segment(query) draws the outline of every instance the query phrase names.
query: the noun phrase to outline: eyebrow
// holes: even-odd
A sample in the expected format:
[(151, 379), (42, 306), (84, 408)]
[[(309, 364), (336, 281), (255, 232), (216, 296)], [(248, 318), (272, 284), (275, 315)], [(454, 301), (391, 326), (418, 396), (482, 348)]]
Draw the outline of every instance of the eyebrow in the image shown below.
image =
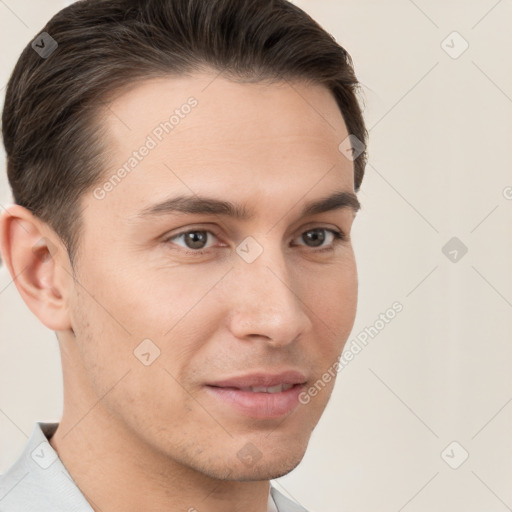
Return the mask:
[[(250, 220), (254, 214), (243, 205), (237, 204), (222, 200), (194, 195), (195, 196), (181, 196), (170, 198), (158, 203), (149, 206), (140, 211), (135, 217), (144, 218), (177, 213), (193, 214), (216, 215), (224, 215), (239, 220)], [(307, 202), (304, 206), (301, 212), (301, 216), (309, 216), (339, 209), (349, 209), (356, 213), (361, 207), (360, 203), (356, 195), (352, 192), (340, 191), (332, 194), (324, 198)]]

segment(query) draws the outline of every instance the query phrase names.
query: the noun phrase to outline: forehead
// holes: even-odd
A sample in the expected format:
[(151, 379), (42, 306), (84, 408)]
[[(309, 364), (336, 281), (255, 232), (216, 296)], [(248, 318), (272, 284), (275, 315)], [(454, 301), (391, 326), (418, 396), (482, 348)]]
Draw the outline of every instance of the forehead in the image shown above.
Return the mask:
[(146, 201), (168, 196), (170, 192), (222, 194), (256, 196), (260, 193), (274, 199), (281, 198), (285, 188), (296, 201), (320, 180), (323, 193), (334, 186), (353, 191), (353, 164), (339, 152), (338, 146), (348, 135), (341, 113), (331, 92), (325, 87), (297, 82), (253, 83), (237, 83), (216, 74), (204, 74), (154, 79), (134, 85), (109, 103), (105, 112), (107, 156), (105, 181), (112, 177), (105, 203), (123, 209), (127, 213)]
[[(327, 87), (295, 81), (289, 81), (241, 83), (230, 80), (217, 73), (205, 73), (188, 76), (154, 78), (132, 84), (125, 92), (121, 91), (109, 104), (108, 109), (110, 114), (108, 122), (113, 134), (125, 136), (134, 129), (149, 130), (157, 123), (169, 118), (173, 111), (184, 105), (190, 97), (196, 98), (200, 108), (195, 109), (194, 116), (187, 122), (188, 126), (205, 134), (213, 135), (212, 126), (205, 125), (203, 121), (210, 121), (224, 131), (229, 128), (241, 138), (253, 136), (259, 134), (269, 136), (290, 132), (301, 133), (306, 122), (312, 130), (329, 130), (334, 134), (340, 130), (346, 130), (341, 113), (332, 94)], [(249, 117), (256, 122), (249, 125), (245, 122)]]

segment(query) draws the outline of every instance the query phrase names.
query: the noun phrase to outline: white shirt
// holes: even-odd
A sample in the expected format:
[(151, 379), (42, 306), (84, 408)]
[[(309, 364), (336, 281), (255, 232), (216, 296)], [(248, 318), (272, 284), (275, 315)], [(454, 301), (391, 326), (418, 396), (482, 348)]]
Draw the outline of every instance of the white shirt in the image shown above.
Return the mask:
[[(36, 422), (31, 435), (18, 459), (9, 467), (5, 474), (0, 475), (0, 512), (94, 512), (92, 508), (64, 466), (57, 453), (48, 442), (58, 426), (58, 423)], [(287, 498), (271, 485), (269, 493), (267, 512), (307, 512), (304, 508)]]

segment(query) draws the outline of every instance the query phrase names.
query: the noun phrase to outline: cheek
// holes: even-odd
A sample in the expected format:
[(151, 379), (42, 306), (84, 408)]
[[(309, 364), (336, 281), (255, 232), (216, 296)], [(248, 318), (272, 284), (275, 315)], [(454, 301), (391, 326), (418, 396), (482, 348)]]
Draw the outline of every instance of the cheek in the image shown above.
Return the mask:
[(122, 370), (127, 367), (127, 355), (130, 351), (130, 337), (128, 333), (124, 332), (120, 324), (114, 320), (115, 312), (110, 311), (109, 304), (103, 299), (101, 303), (83, 290), (77, 290), (76, 297), (72, 309), (72, 323), (76, 345), (80, 351), (81, 360), (90, 381), (97, 393), (105, 392), (107, 387), (112, 385), (122, 374)]
[[(310, 317), (314, 323), (315, 338), (317, 345), (317, 357), (318, 365), (315, 369), (315, 373), (318, 377), (330, 369), (335, 374), (334, 365), (340, 356), (352, 330), (356, 315), (358, 282), (355, 260), (351, 259), (338, 266), (337, 270), (329, 273), (329, 277), (318, 282), (317, 286), (310, 288), (306, 303), (311, 306), (312, 312)], [(328, 376), (329, 381), (313, 402), (321, 409), (325, 405), (335, 383), (335, 379)]]
[[(209, 321), (215, 311), (215, 306), (205, 292), (212, 286), (208, 278), (193, 286), (180, 282), (184, 279), (177, 276), (177, 281), (159, 279), (154, 283), (125, 271), (110, 274), (103, 269), (91, 269), (86, 283), (77, 288), (75, 300), (72, 307), (72, 323), (77, 337), (76, 342), (90, 382), (98, 396), (102, 396), (121, 379), (116, 400), (131, 400), (145, 409), (158, 399), (153, 390), (161, 390), (169, 404), (178, 399), (181, 389), (179, 383), (185, 381), (185, 372), (194, 356), (198, 354), (212, 327)], [(95, 290), (94, 294), (84, 290)]]
[[(108, 305), (99, 306), (91, 297), (82, 294), (77, 297), (74, 309), (74, 326), (76, 333), (76, 344), (79, 348), (81, 361), (84, 368), (84, 378), (92, 391), (91, 402), (87, 408), (96, 403), (100, 397), (102, 406), (122, 423), (132, 426), (135, 431), (148, 431), (179, 427), (179, 421), (183, 422), (190, 414), (193, 408), (193, 400), (184, 393), (179, 383), (183, 380), (181, 376), (181, 366), (186, 355), (180, 348), (170, 346), (168, 336), (166, 341), (154, 337), (155, 345), (145, 345), (143, 350), (137, 350), (142, 341), (137, 337), (124, 332), (108, 313), (114, 315), (120, 311), (113, 309), (107, 313)], [(150, 353), (150, 364), (144, 363), (144, 353)], [(154, 359), (155, 349), (160, 354)]]
[(357, 270), (353, 253), (349, 253), (347, 258), (340, 262), (321, 270), (315, 275), (308, 275), (302, 285), (304, 290), (303, 294), (305, 303), (311, 311), (310, 316), (314, 323), (323, 322), (325, 328), (336, 334), (338, 339), (348, 337), (353, 326), (357, 306), (358, 288)]
[(75, 296), (72, 305), (72, 324), (76, 339), (75, 342), (80, 352), (81, 361), (90, 384), (97, 396), (102, 396), (110, 390), (129, 371), (137, 361), (133, 352), (138, 343), (144, 339), (134, 329), (134, 319), (144, 319), (144, 312), (136, 308), (126, 309), (127, 289), (120, 286), (123, 277), (129, 274), (120, 271), (116, 273), (108, 272), (98, 264), (91, 263), (88, 267), (81, 266), (81, 271), (77, 278), (78, 283), (75, 288)]
[(178, 265), (139, 261), (119, 261), (117, 269), (104, 268), (95, 271), (94, 279), (101, 294), (101, 302), (112, 316), (104, 315), (106, 323), (111, 324), (120, 337), (125, 336), (128, 331), (133, 342), (147, 338), (158, 340), (166, 340), (191, 317), (200, 320), (208, 308), (206, 305), (210, 292), (221, 279), (226, 270), (224, 266), (203, 268), (192, 265), (180, 267)]

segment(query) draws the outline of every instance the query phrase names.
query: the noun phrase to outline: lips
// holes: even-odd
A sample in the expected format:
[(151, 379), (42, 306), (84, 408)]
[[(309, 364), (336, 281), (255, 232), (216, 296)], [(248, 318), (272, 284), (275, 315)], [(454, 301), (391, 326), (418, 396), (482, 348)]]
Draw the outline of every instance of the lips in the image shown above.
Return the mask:
[(301, 372), (294, 370), (288, 370), (277, 374), (259, 373), (249, 374), (237, 377), (230, 378), (214, 382), (208, 383), (209, 386), (240, 389), (249, 388), (270, 388), (281, 385), (292, 386), (298, 384), (302, 384), (306, 382), (306, 378)]
[(304, 388), (306, 377), (300, 372), (291, 370), (275, 374), (258, 373), (226, 379), (208, 384), (206, 389), (210, 396), (220, 403), (222, 407), (227, 407), (229, 411), (259, 419), (269, 419), (278, 418), (291, 412), (299, 403), (298, 396)]

